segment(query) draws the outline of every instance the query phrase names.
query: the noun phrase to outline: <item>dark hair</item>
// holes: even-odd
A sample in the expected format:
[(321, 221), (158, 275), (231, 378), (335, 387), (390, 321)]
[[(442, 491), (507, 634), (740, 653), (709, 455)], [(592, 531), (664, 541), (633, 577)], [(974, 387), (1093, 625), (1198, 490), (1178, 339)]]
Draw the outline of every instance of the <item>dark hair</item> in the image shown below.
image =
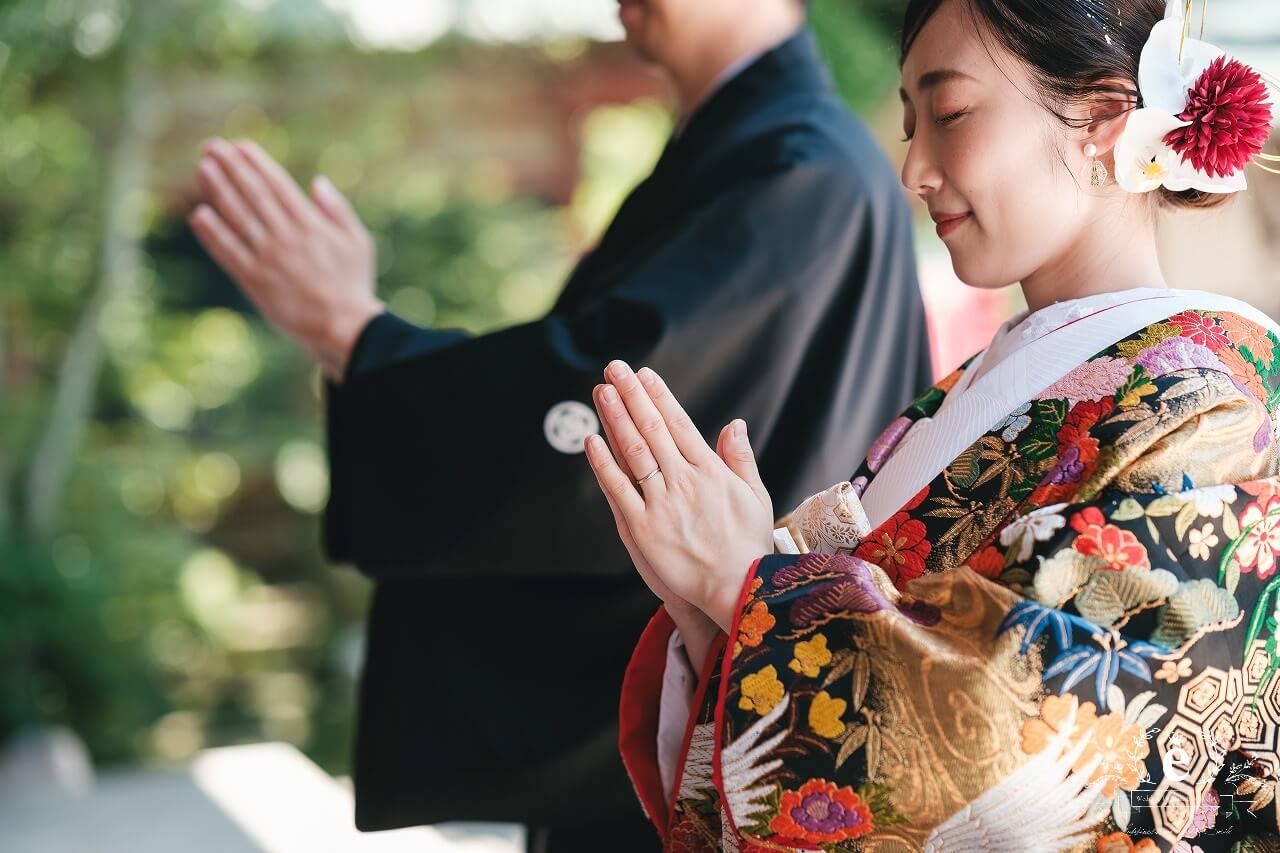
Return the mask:
[[(1046, 105), (1066, 125), (1080, 127), (1080, 122), (1065, 115), (1058, 106), (1102, 94), (1128, 95), (1141, 107), (1141, 96), (1136, 87), (1140, 54), (1154, 26), (1165, 16), (1166, 0), (955, 0), (966, 4), (980, 35), (992, 34), (1000, 46), (1026, 63)], [(921, 32), (945, 0), (910, 0), (905, 13), (899, 62), (903, 62)], [(1161, 203), (1174, 208), (1203, 209), (1219, 206), (1230, 196), (1193, 190), (1174, 192), (1161, 188), (1158, 192)], [(1133, 81), (1131, 88), (1118, 89), (1105, 83), (1116, 80)]]

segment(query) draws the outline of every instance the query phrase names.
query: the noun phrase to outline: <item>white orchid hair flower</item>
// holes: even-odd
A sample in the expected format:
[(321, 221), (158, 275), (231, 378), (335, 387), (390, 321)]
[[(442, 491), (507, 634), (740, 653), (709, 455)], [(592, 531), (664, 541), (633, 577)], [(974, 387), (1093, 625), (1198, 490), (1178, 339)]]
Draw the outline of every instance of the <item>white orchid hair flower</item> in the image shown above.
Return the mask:
[(1274, 81), (1202, 40), (1189, 36), (1191, 0), (1169, 0), (1166, 17), (1155, 26), (1140, 56), (1138, 84), (1143, 106), (1129, 115), (1128, 122), (1115, 147), (1115, 171), (1117, 183), (1128, 192), (1147, 193), (1162, 187), (1173, 192), (1193, 190), (1209, 193), (1231, 193), (1246, 189), (1245, 168), (1252, 163), (1268, 171), (1280, 172), (1260, 161), (1280, 162), (1280, 157), (1262, 153), (1275, 119)]

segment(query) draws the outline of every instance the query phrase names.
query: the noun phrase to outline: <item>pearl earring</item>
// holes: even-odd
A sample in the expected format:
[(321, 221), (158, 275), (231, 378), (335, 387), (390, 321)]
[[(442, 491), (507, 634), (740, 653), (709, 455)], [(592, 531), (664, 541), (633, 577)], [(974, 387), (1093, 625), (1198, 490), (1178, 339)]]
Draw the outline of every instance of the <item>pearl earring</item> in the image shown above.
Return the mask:
[(1088, 143), (1084, 148), (1085, 155), (1091, 159), (1090, 168), (1090, 186), (1097, 188), (1105, 186), (1109, 177), (1109, 173), (1107, 168), (1104, 163), (1095, 158), (1099, 150), (1096, 144)]

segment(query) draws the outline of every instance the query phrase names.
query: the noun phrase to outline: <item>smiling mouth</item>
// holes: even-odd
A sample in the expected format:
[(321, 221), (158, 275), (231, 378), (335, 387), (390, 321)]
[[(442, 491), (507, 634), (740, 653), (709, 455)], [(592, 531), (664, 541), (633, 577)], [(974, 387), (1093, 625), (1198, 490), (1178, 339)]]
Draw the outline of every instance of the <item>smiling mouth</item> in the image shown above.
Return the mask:
[(962, 214), (935, 216), (936, 229), (940, 238), (944, 238), (960, 227), (972, 217), (972, 212), (967, 212)]

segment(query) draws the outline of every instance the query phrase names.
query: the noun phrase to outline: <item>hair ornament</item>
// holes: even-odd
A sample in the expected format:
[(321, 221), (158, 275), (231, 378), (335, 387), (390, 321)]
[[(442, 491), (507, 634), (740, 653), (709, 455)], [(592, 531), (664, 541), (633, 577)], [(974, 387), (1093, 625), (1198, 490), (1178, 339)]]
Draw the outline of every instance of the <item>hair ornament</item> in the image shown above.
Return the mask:
[(1231, 193), (1246, 189), (1245, 168), (1251, 164), (1280, 175), (1280, 170), (1265, 163), (1280, 163), (1280, 157), (1262, 152), (1277, 117), (1275, 94), (1280, 92), (1278, 82), (1202, 40), (1208, 0), (1202, 2), (1199, 39), (1191, 36), (1194, 0), (1168, 0), (1165, 18), (1154, 27), (1140, 57), (1138, 84), (1142, 106), (1129, 114), (1127, 125), (1114, 147), (1116, 182), (1128, 192), (1145, 193), (1162, 187), (1174, 192), (1193, 190), (1209, 193)]

